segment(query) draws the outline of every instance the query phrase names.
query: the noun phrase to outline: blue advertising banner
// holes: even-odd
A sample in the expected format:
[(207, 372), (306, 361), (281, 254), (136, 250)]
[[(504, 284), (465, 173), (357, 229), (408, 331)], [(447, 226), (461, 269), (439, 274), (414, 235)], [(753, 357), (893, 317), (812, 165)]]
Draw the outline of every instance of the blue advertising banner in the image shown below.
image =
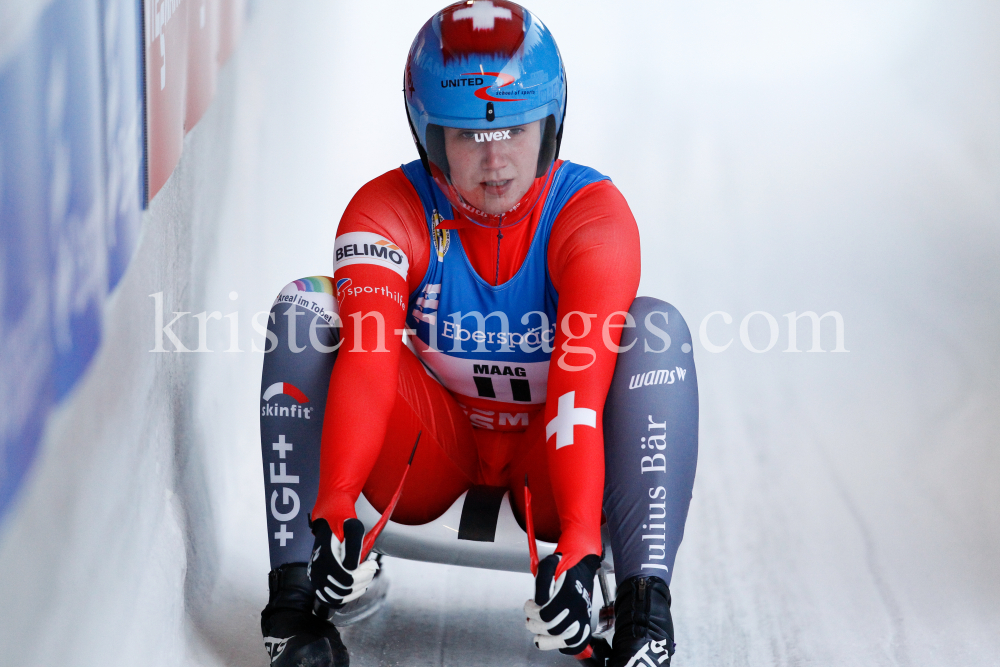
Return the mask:
[(0, 483), (0, 516), (4, 515), (31, 464), (47, 413), (77, 383), (99, 346), (103, 303), (109, 290), (123, 274), (134, 249), (141, 220), (141, 92), (138, 45), (138, 5), (131, 0), (105, 0), (101, 3), (59, 0), (49, 5), (39, 18), (29, 39), (0, 65), (0, 343), (4, 351), (0, 358)]
[(138, 241), (141, 224), (142, 205), (144, 201), (143, 141), (142, 28), (140, 0), (101, 0), (104, 82), (107, 211), (108, 221), (108, 288), (114, 289), (128, 265)]

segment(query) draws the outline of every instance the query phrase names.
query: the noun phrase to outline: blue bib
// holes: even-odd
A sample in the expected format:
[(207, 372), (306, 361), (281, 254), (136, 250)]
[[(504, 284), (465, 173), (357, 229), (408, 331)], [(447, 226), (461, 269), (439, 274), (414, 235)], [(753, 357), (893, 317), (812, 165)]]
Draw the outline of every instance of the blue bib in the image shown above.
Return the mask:
[(548, 369), (557, 322), (558, 295), (548, 273), (547, 250), (553, 223), (565, 204), (582, 187), (607, 178), (591, 168), (564, 162), (550, 174), (552, 182), (545, 200), (539, 203), (543, 209), (528, 252), (518, 272), (508, 281), (495, 287), (482, 279), (471, 265), (456, 231), (436, 228), (441, 221), (453, 219), (451, 205), (418, 160), (401, 167), (421, 199), (433, 246), (425, 277), (409, 298), (407, 326), (417, 332), (411, 340), (420, 358), (442, 384), (454, 394), (507, 403), (538, 404), (545, 403)]

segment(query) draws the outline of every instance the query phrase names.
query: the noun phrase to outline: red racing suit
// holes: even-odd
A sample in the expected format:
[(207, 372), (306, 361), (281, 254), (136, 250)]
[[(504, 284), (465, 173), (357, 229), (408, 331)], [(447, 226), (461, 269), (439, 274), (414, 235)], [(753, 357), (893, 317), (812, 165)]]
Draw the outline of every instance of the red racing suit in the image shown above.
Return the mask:
[[(405, 261), (395, 267), (360, 259), (335, 266), (343, 341), (332, 372), (323, 427), (319, 491), (312, 517), (327, 519), (339, 538), (344, 519), (355, 517), (355, 503), (362, 491), (379, 512), (385, 508), (400, 479), (418, 430), (422, 438), (393, 521), (417, 525), (437, 518), (472, 484), (508, 486), (514, 511), (523, 517), (523, 478), (529, 475), (537, 537), (555, 542), (563, 555), (557, 576), (588, 554), (600, 554), (604, 465), (602, 412), (614, 369), (624, 316), (637, 292), (640, 274), (639, 236), (635, 220), (622, 195), (609, 180), (599, 180), (577, 190), (555, 215), (548, 232), (546, 262), (549, 280), (557, 293), (557, 319), (543, 402), (525, 406), (459, 393), (437, 381), (403, 340), (406, 317), (438, 248), (431, 239), (437, 229), (458, 235), (469, 264), (481, 280), (499, 289), (516, 275), (527, 257), (546, 207), (552, 175), (569, 163), (557, 161), (546, 176), (538, 178), (522, 202), (536, 202), (517, 222), (497, 228), (484, 226), (469, 212), (452, 209), (452, 220), (435, 220), (431, 227), (416, 188), (401, 167), (383, 174), (359, 189), (343, 214), (336, 237), (359, 232), (400, 253)], [(596, 412), (594, 426), (571, 422), (572, 446), (557, 446), (561, 398), (572, 392), (573, 407)], [(526, 411), (527, 418), (497, 419)]]

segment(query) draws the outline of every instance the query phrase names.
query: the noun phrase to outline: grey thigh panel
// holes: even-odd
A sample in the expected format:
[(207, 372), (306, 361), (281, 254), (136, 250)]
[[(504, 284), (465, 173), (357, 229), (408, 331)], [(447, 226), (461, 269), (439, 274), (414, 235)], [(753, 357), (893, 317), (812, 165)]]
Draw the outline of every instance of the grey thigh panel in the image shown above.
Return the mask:
[[(319, 316), (311, 307), (289, 302), (279, 302), (271, 310), (267, 331), (277, 337), (266, 341), (260, 396), (260, 425), (270, 561), (272, 569), (284, 563), (308, 561), (313, 543), (307, 516), (315, 503), (319, 482), (320, 447), (324, 412), (331, 372), (337, 352), (323, 350), (337, 344), (339, 337), (336, 329), (312, 326)], [(333, 301), (330, 295), (303, 293), (302, 300), (309, 299)]]
[(636, 575), (658, 575), (669, 584), (677, 551), (683, 535), (696, 470), (698, 439), (698, 392), (690, 332), (679, 312), (668, 303), (648, 297), (637, 297), (629, 310), (637, 326), (623, 329), (621, 347), (632, 347), (619, 355), (604, 412), (606, 482), (604, 504), (614, 557), (616, 578), (619, 582)]

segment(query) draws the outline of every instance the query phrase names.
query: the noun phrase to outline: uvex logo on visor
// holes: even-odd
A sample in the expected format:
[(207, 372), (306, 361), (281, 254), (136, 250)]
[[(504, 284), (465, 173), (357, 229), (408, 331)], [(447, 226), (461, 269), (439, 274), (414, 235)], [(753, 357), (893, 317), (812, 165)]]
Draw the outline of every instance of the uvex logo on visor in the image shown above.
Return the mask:
[[(499, 85), (493, 84), (480, 88), (475, 91), (475, 96), (481, 99), (494, 102), (519, 101), (526, 99), (522, 97), (511, 97), (515, 95), (534, 93), (534, 91), (505, 91), (501, 89), (515, 82), (514, 76), (497, 72), (474, 72), (472, 73), (463, 73), (463, 76), (474, 76), (478, 75), (487, 76), (496, 76), (500, 81)], [(496, 86), (497, 89), (496, 94), (504, 97), (497, 97), (485, 92), (490, 88)]]
[(474, 138), (477, 143), (485, 142), (498, 141), (511, 138), (510, 134), (510, 130), (503, 130), (501, 131), (497, 131), (490, 133), (475, 133)]

